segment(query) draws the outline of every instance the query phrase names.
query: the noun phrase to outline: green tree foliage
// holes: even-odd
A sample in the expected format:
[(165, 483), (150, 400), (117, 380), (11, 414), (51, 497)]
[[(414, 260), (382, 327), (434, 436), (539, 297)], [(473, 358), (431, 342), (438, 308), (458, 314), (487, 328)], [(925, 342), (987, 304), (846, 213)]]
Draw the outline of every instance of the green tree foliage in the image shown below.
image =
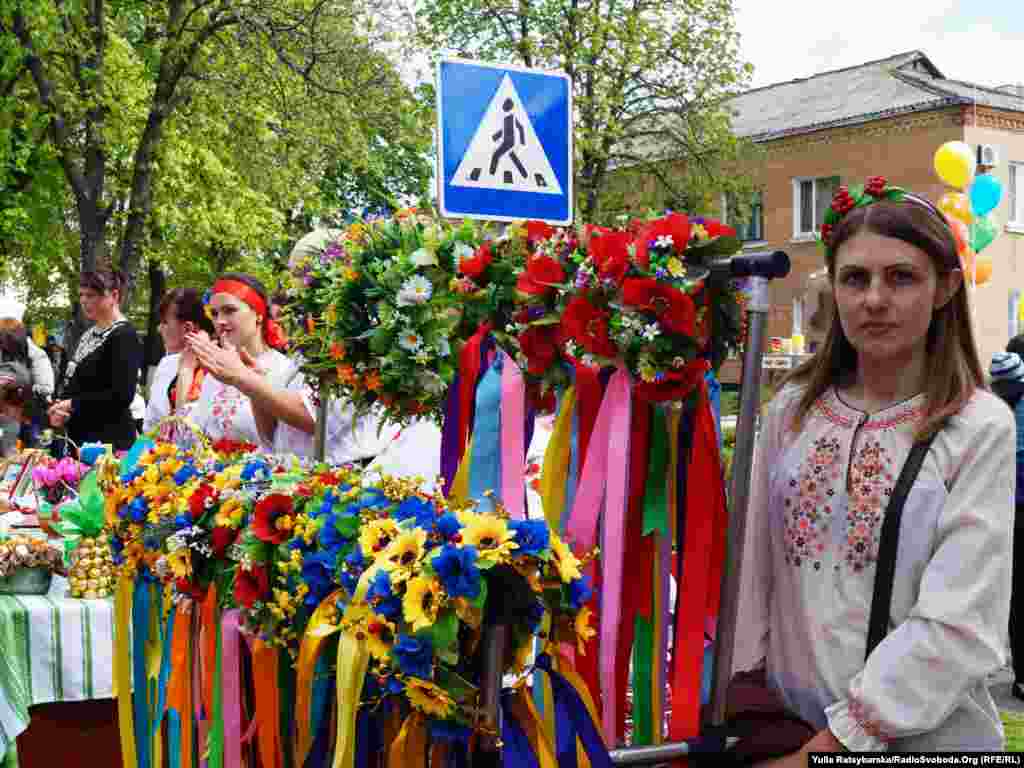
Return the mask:
[(379, 50), (390, 31), (375, 23), (374, 7), (359, 0), (0, 0), (0, 100), (19, 109), (4, 110), (0, 125), (0, 232), (13, 257), (0, 279), (14, 279), (30, 291), (64, 279), (73, 291), (78, 273), (105, 258), (123, 270), (135, 286), (155, 265), (172, 284), (203, 284), (224, 268), (257, 267), (274, 244), (302, 235), (300, 210), (312, 214), (334, 201), (323, 195), (325, 177), (377, 179), (381, 143), (422, 155), (429, 148), (430, 132), (422, 107)]
[(580, 214), (591, 221), (609, 215), (624, 202), (614, 190), (610, 200), (603, 199), (611, 178), (626, 168), (655, 178), (646, 200), (628, 203), (685, 204), (694, 211), (712, 190), (748, 194), (751, 185), (738, 168), (745, 148), (731, 133), (725, 101), (745, 87), (751, 68), (740, 61), (732, 0), (419, 0), (420, 36), (430, 49), (480, 59), (517, 63), (530, 67), (564, 70), (571, 79), (574, 97), (576, 172)]

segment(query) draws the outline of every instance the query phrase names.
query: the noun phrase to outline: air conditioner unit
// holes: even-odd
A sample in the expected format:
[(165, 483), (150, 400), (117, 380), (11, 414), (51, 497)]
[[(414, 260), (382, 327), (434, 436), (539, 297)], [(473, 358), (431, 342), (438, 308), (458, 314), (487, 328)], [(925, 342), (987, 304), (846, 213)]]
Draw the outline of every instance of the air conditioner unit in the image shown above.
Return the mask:
[(977, 165), (992, 167), (999, 165), (999, 146), (988, 144), (980, 144), (977, 148)]

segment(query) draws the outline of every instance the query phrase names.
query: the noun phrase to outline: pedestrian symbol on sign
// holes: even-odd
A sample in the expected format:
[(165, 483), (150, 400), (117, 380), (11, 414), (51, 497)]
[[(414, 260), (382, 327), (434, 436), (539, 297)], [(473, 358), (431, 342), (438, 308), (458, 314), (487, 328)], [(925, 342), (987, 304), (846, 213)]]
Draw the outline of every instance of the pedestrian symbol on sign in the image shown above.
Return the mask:
[(542, 145), (537, 137), (528, 115), (510, 78), (505, 74), (482, 119), (451, 181), (453, 186), (560, 194), (562, 190)]

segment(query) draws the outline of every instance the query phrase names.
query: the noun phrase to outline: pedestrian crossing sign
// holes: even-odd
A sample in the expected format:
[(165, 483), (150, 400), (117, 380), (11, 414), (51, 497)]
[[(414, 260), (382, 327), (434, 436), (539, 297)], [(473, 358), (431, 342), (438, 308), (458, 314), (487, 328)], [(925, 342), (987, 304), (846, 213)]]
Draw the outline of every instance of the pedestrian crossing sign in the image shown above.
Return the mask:
[(439, 206), (444, 217), (471, 218), (506, 221), (532, 219), (563, 225), (572, 223), (572, 110), (570, 81), (564, 73), (446, 58), (438, 64), (438, 160)]

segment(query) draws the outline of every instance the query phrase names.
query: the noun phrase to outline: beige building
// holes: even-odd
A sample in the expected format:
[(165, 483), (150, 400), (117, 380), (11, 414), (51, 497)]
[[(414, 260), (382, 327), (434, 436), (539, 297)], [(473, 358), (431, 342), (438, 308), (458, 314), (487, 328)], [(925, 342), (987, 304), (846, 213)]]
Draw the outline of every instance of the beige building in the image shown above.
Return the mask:
[(991, 281), (973, 291), (972, 303), (982, 360), (986, 365), (993, 352), (1002, 349), (1010, 335), (1024, 331), (1017, 319), (1024, 283), (1024, 86), (989, 88), (946, 78), (923, 53), (916, 51), (850, 68), (756, 89), (738, 96), (733, 102), (735, 132), (762, 146), (765, 158), (754, 179), (760, 190), (750, 221), (738, 223), (749, 249), (778, 248), (788, 252), (794, 267), (789, 277), (772, 285), (773, 312), (769, 322), (769, 336), (787, 336), (802, 330), (810, 340), (819, 334), (811, 326), (823, 281), (810, 277), (823, 268), (823, 255), (813, 239), (836, 188), (843, 183), (862, 183), (868, 176), (881, 175), (936, 202), (946, 189), (932, 168), (933, 153), (942, 143), (956, 139), (971, 145), (1003, 185), (1004, 195), (996, 214), (1000, 227), (999, 238), (984, 251), (994, 264)]

